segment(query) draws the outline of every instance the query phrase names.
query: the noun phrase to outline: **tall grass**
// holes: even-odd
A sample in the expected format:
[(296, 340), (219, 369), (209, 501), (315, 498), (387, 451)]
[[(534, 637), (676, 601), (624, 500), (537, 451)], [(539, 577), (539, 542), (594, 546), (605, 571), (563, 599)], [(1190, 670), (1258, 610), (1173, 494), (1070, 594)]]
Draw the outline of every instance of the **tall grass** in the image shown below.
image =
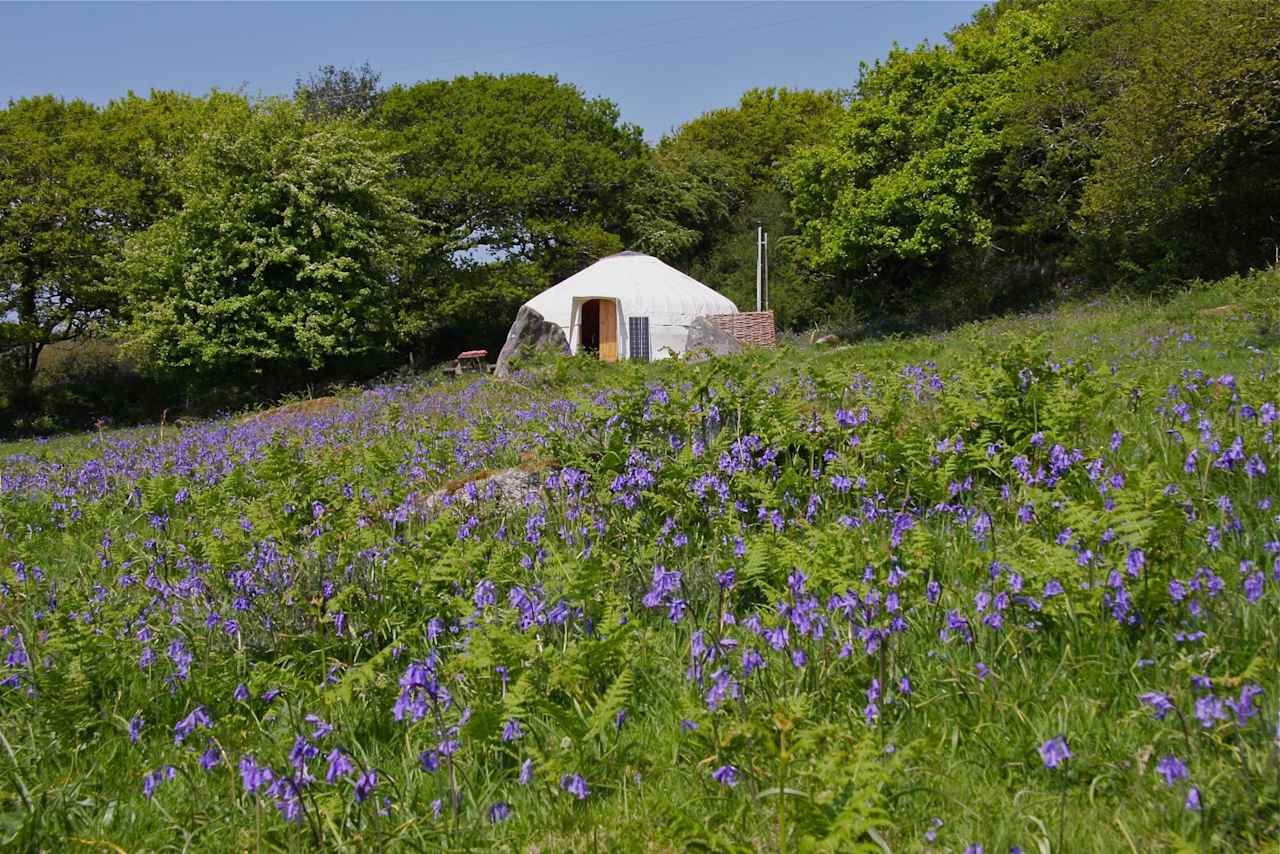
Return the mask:
[(17, 850), (281, 849), (760, 850), (1265, 850), (1280, 834), (1280, 477), (1276, 275), (1263, 274), (1196, 289), (1165, 303), (1115, 299), (965, 327), (945, 335), (880, 341), (832, 350), (786, 349), (703, 363), (603, 366), (571, 360), (539, 365), (513, 382), (407, 382), (252, 418), (91, 434), (0, 446), (0, 846)]

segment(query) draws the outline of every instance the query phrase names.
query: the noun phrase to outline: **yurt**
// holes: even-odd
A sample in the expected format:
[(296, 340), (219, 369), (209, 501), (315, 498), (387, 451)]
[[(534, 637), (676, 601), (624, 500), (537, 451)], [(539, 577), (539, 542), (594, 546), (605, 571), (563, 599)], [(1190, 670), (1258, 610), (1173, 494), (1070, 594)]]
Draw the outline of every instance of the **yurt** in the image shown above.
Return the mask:
[(594, 352), (604, 361), (660, 359), (685, 350), (689, 326), (697, 317), (737, 313), (736, 304), (707, 286), (654, 257), (642, 253), (626, 251), (603, 258), (531, 299), (523, 306), (508, 338), (508, 346), (525, 337), (519, 327), (528, 323), (534, 311), (547, 326), (558, 327), (571, 353)]

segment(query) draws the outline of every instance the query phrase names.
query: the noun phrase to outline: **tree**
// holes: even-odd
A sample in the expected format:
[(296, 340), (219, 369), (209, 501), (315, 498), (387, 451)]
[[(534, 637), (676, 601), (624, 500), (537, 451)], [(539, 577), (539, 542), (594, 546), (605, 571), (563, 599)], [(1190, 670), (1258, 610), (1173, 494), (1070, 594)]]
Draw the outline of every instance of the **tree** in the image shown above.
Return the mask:
[(340, 358), (384, 352), (403, 340), (404, 247), (417, 245), (417, 223), (391, 185), (394, 165), (367, 129), (339, 119), (317, 124), (307, 122), (299, 105), (279, 100), (250, 105), (241, 99), (214, 96), (206, 108), (204, 129), (190, 152), (176, 164), (173, 181), (181, 201), (177, 211), (129, 241), (119, 282), (127, 296), (127, 345), (160, 370), (188, 373), (192, 377), (263, 375), (322, 369)]
[(298, 78), (295, 83), (294, 98), (302, 107), (306, 116), (312, 119), (339, 117), (355, 119), (367, 117), (376, 109), (381, 97), (380, 82), (382, 73), (374, 71), (367, 62), (356, 69), (338, 68), (331, 64), (322, 66), (305, 79)]
[(647, 164), (628, 195), (627, 234), (631, 248), (651, 254), (678, 265), (687, 265), (708, 246), (721, 227), (728, 222), (743, 200), (743, 174), (728, 157), (714, 150), (691, 147), (677, 151), (657, 151)]
[(755, 307), (756, 226), (764, 226), (771, 236), (771, 303), (783, 325), (801, 325), (817, 321), (827, 300), (820, 278), (803, 269), (791, 247), (790, 190), (780, 168), (797, 149), (825, 139), (842, 113), (839, 93), (770, 88), (745, 92), (736, 107), (711, 111), (687, 123), (659, 143), (645, 177), (635, 183), (630, 199), (628, 228), (631, 244), (666, 260), (731, 297), (742, 307)]
[(387, 132), (389, 147), (398, 153), (401, 170), (400, 186), (419, 217), (438, 223), (454, 251), (490, 257), (518, 256), (527, 260), (547, 262), (564, 259), (577, 263), (615, 245), (622, 213), (621, 195), (636, 175), (646, 149), (637, 127), (619, 124), (618, 107), (605, 99), (586, 99), (579, 90), (552, 77), (524, 74), (507, 76), (479, 75), (389, 89), (377, 117)]
[(1158, 13), (1136, 19), (1124, 30), (1131, 46), (1127, 72), (1114, 96), (1098, 108), (1097, 154), (1080, 199), (1078, 225), (1084, 262), (1096, 269), (1102, 262), (1119, 260), (1125, 272), (1156, 284), (1172, 277), (1217, 277), (1272, 261), (1280, 232), (1280, 177), (1275, 166), (1280, 160), (1280, 4), (1227, 0), (1212, 4), (1183, 0), (1161, 4)]
[(1044, 58), (1054, 47), (1054, 36), (1034, 7), (1008, 5), (951, 34), (951, 48), (923, 45), (911, 51), (896, 47), (885, 61), (864, 67), (850, 110), (829, 141), (797, 155), (788, 173), (796, 188), (794, 209), (815, 263), (843, 274), (855, 285), (883, 289), (883, 296), (901, 297), (945, 274), (960, 255), (996, 247), (992, 175), (1004, 156), (999, 106), (1012, 89), (1020, 69)]
[(379, 107), (376, 120), (397, 160), (396, 188), (409, 200), (414, 215), (433, 224), (427, 232), (445, 248), (445, 264), (435, 255), (416, 265), (412, 275), (421, 335), (433, 337), (427, 347), (436, 352), (471, 329), (477, 337), (494, 328), (494, 316), (507, 320), (521, 302), (549, 284), (622, 247), (626, 193), (643, 167), (646, 149), (638, 128), (620, 123), (617, 105), (603, 99), (587, 99), (577, 88), (550, 77), (522, 74), (509, 76), (480, 75), (390, 88)]
[(0, 116), (0, 319), (0, 348), (10, 361), (19, 398), (29, 398), (41, 354), (48, 345), (107, 330), (118, 318), (119, 292), (106, 282), (128, 235), (147, 227), (173, 203), (164, 164), (180, 154), (192, 132), (196, 99), (177, 93), (153, 92), (147, 99), (131, 94), (100, 109), (80, 101), (65, 102), (49, 95), (12, 102)]

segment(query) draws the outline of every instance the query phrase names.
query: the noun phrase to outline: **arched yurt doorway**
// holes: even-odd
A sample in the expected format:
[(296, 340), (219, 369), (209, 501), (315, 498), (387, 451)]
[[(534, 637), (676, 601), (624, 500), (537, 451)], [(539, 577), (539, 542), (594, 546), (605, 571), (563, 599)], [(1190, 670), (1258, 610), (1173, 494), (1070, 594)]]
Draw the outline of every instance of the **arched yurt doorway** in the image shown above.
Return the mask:
[(602, 361), (616, 362), (618, 357), (618, 329), (616, 303), (613, 299), (593, 298), (585, 301), (581, 304), (579, 318), (579, 350), (596, 353)]

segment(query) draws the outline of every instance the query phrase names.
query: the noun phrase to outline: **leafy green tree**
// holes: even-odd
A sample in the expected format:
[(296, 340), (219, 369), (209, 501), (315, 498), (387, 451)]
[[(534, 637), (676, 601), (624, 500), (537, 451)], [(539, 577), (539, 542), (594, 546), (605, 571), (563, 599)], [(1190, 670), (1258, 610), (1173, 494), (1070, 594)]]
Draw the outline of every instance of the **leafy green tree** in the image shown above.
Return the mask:
[(275, 100), (252, 105), (231, 96), (213, 96), (206, 106), (204, 128), (189, 153), (177, 163), (172, 178), (181, 203), (174, 213), (129, 241), (119, 281), (128, 298), (126, 338), (129, 348), (160, 369), (200, 376), (262, 376), (266, 373), (321, 369), (340, 358), (383, 352), (396, 346), (408, 331), (403, 325), (405, 247), (419, 245), (415, 219), (390, 183), (395, 164), (379, 148), (371, 132), (341, 119), (312, 125), (295, 103)]
[(822, 279), (803, 268), (789, 238), (792, 228), (789, 214), (790, 188), (781, 174), (781, 165), (800, 147), (824, 140), (843, 111), (839, 93), (769, 88), (747, 91), (736, 107), (711, 111), (693, 120), (659, 143), (645, 179), (637, 182), (631, 196), (629, 229), (632, 245), (666, 259), (729, 296), (745, 309), (755, 307), (756, 226), (763, 225), (771, 236), (771, 302), (785, 325), (801, 325), (817, 319), (824, 301)]
[(760, 185), (775, 185), (779, 178), (779, 167), (795, 149), (825, 139), (841, 114), (842, 94), (834, 91), (796, 90), (772, 87), (763, 89), (752, 89), (743, 94), (737, 106), (710, 111), (680, 127), (676, 133), (663, 139), (658, 150), (670, 154), (689, 150), (719, 152), (738, 168), (743, 190), (751, 190)]
[(126, 237), (150, 224), (170, 200), (160, 164), (181, 146), (192, 98), (155, 92), (149, 99), (130, 95), (101, 110), (87, 103), (42, 96), (11, 102), (0, 115), (0, 354), (8, 363), (20, 403), (28, 403), (42, 352), (52, 343), (80, 339), (113, 323), (117, 316), (120, 293), (105, 281)]
[(412, 212), (429, 225), (419, 259), (408, 273), (418, 348), (439, 356), (458, 344), (499, 343), (518, 305), (533, 294), (599, 258), (622, 249), (627, 193), (644, 167), (647, 150), (638, 128), (620, 123), (617, 106), (604, 99), (587, 99), (579, 89), (550, 77), (527, 74), (501, 76), (478, 75), (390, 88), (378, 108), (375, 119), (387, 149), (396, 154), (395, 188), (409, 200)]
[(331, 64), (322, 66), (305, 79), (298, 78), (295, 83), (294, 97), (309, 118), (315, 119), (332, 117), (361, 118), (369, 116), (376, 108), (381, 97), (380, 83), (381, 75), (366, 62), (358, 68), (338, 68)]
[(797, 155), (788, 173), (796, 188), (794, 209), (815, 263), (842, 273), (853, 287), (868, 288), (891, 301), (911, 298), (974, 254), (1000, 251), (996, 170), (1005, 157), (1003, 106), (1023, 70), (1057, 51), (1060, 34), (1038, 6), (1031, 4), (1003, 4), (949, 35), (950, 47), (922, 45), (912, 50), (895, 48), (885, 62), (863, 67), (854, 101), (830, 140)]
[(1276, 4), (1242, 0), (1208, 5), (1194, 0), (1064, 0), (1046, 3), (1005, 0), (985, 9), (948, 36), (948, 45), (893, 50), (886, 61), (864, 68), (847, 115), (829, 139), (796, 155), (787, 171), (796, 188), (794, 207), (809, 258), (865, 303), (899, 313), (929, 302), (957, 313), (984, 313), (1035, 298), (1059, 286), (1220, 275), (1258, 263), (1273, 251), (1277, 221), (1269, 216), (1280, 190), (1271, 165), (1280, 149), (1277, 116), (1279, 22)]
[(1084, 260), (1093, 268), (1109, 259), (1119, 259), (1128, 271), (1146, 280), (1162, 281), (1170, 277), (1216, 277), (1272, 261), (1280, 235), (1280, 174), (1275, 167), (1280, 161), (1280, 3), (1230, 0), (1209, 4), (1188, 0), (1174, 0), (1125, 28), (1131, 48), (1126, 77), (1113, 98), (1097, 109), (1100, 126), (1093, 167), (1081, 195), (1079, 213)]
[(743, 201), (742, 172), (728, 157), (714, 150), (691, 147), (678, 151), (657, 151), (629, 193), (627, 231), (630, 247), (665, 259), (669, 262), (686, 265), (707, 248)]
[(550, 77), (527, 74), (501, 76), (481, 75), (390, 88), (377, 114), (402, 170), (397, 183), (419, 217), (434, 222), (454, 253), (482, 259), (516, 257), (535, 262), (550, 274), (569, 271), (621, 247), (617, 235), (624, 217), (623, 194), (642, 166), (645, 147), (638, 128), (620, 123), (617, 106), (604, 99), (586, 99), (577, 88)]

